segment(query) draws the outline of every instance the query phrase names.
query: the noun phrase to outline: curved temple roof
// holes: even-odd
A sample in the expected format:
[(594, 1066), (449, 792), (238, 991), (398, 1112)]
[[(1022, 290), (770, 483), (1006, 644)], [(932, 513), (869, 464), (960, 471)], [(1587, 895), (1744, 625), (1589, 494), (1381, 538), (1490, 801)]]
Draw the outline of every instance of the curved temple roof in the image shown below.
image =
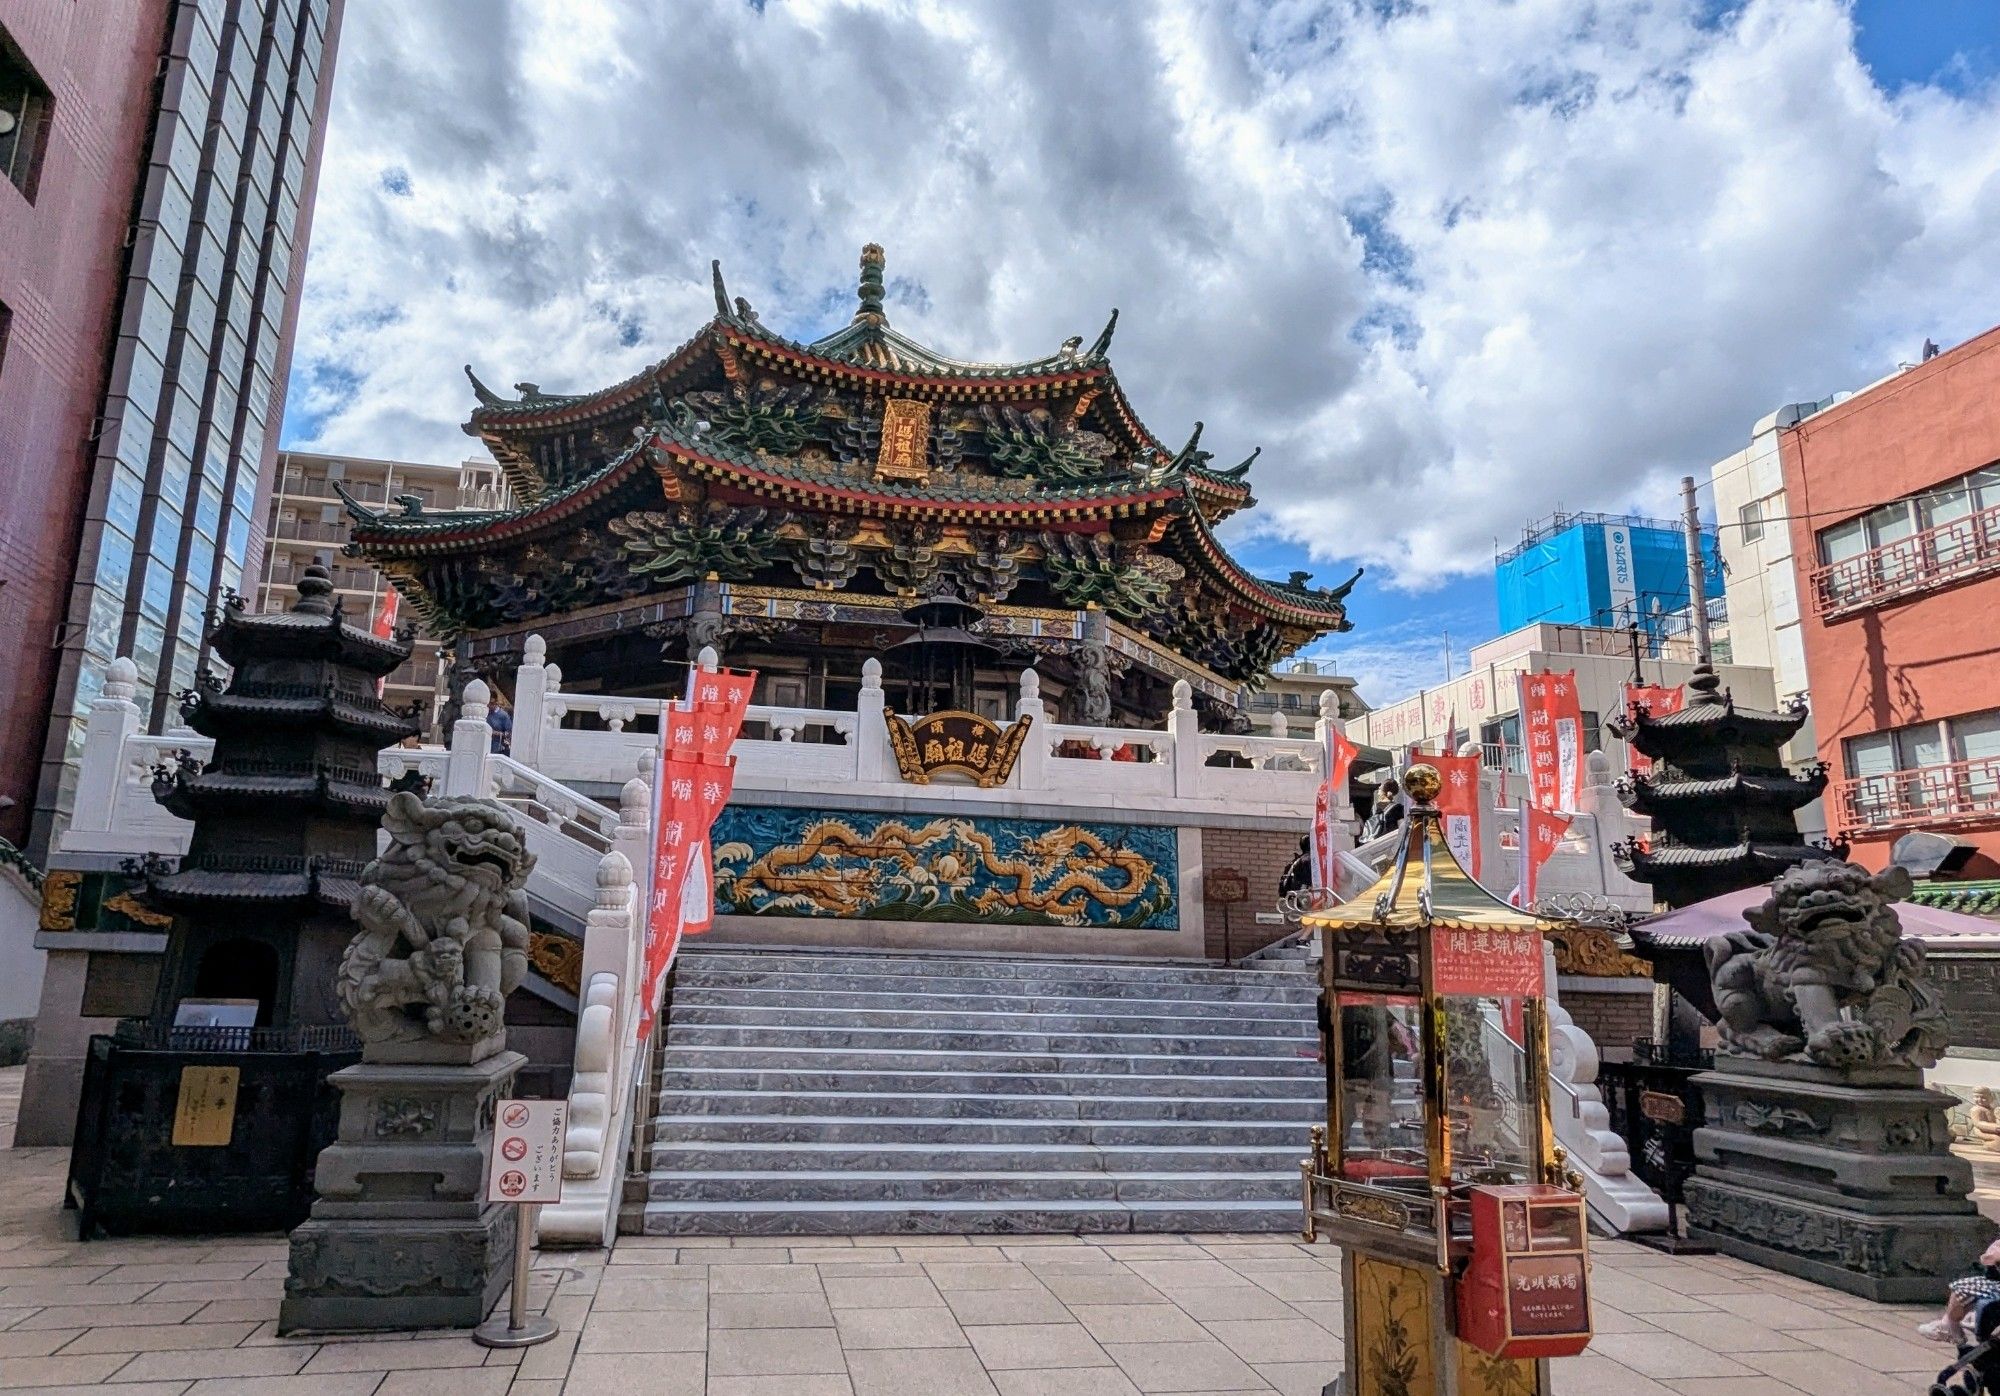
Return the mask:
[[(1338, 588), (1313, 588), (1302, 572), (1283, 582), (1254, 578), (1226, 554), (1212, 526), (1253, 501), (1247, 479), (1259, 452), (1222, 469), (1202, 447), (1200, 422), (1177, 451), (1163, 444), (1134, 413), (1108, 362), (1117, 311), (1089, 345), (1074, 336), (1051, 354), (1017, 363), (975, 363), (943, 355), (892, 329), (884, 303), (884, 255), (873, 243), (863, 250), (856, 311), (847, 325), (806, 344), (765, 328), (748, 302), (728, 295), (718, 263), (713, 270), (716, 316), (682, 346), (637, 374), (592, 393), (556, 394), (524, 381), (506, 398), (466, 369), (478, 402), (464, 429), (487, 443), (524, 504), (517, 509), (461, 514), (377, 512), (345, 499), (354, 524), (350, 549), (383, 562), (466, 555), (585, 526), (619, 508), (659, 507), (640, 495), (656, 476), (673, 502), (683, 482), (697, 481), (704, 498), (814, 512), (1029, 530), (1111, 531), (1165, 553), (1245, 613), (1302, 633), (1348, 630), (1344, 601), (1360, 573)], [(933, 455), (940, 439), (1006, 433), (1031, 462), (1060, 456), (1060, 470), (940, 467), (904, 473), (874, 467), (878, 421), (861, 418), (895, 399), (911, 399), (927, 417)], [(692, 401), (753, 413), (766, 409), (772, 422), (809, 412), (818, 432), (846, 431), (856, 443), (847, 451), (801, 450), (802, 434), (772, 442), (718, 429)], [(398, 569), (404, 583), (421, 587), (420, 567)]]

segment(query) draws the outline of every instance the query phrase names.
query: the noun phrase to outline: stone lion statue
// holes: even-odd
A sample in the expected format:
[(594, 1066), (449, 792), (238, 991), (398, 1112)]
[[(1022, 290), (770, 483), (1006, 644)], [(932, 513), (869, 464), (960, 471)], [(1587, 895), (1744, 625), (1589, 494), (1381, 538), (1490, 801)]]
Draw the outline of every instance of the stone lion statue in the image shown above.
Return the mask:
[(535, 862), (508, 811), (495, 801), (447, 796), (425, 801), (406, 791), (392, 796), (383, 817), (389, 848), (365, 868), (351, 914), (361, 928), (344, 953), (337, 981), (338, 998), (365, 1044), (425, 1042), (474, 1045), (502, 1032), (504, 999), (526, 976), (529, 926), (523, 886)]
[(1774, 880), (1768, 900), (1743, 914), (1752, 928), (1709, 941), (1704, 949), (1724, 1042), (1731, 1052), (1774, 1060), (1804, 1061), (1835, 1068), (1883, 1065), (1933, 1066), (1947, 1044), (1942, 998), (1926, 970), (1924, 945), (1904, 938), (1892, 903), (1910, 895), (1908, 872), (1896, 867), (1874, 875), (1848, 862), (1819, 861), (1792, 868)]

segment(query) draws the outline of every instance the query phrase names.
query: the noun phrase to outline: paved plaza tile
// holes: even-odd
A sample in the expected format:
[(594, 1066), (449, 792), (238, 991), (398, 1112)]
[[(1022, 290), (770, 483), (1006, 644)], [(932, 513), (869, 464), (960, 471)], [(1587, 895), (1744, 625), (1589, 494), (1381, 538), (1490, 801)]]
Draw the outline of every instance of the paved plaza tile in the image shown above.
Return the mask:
[[(612, 1396), (1138, 1396), (1142, 1393), (1245, 1392), (1316, 1396), (1342, 1355), (1338, 1252), (1274, 1236), (630, 1238), (610, 1253), (541, 1254), (530, 1299), (564, 1325), (556, 1341), (525, 1351), (488, 1352), (460, 1333), (293, 1339), (275, 1333), (286, 1249), (282, 1236), (66, 1242), (58, 1213), (65, 1157), (61, 1150), (0, 1150), (0, 1392), (104, 1392), (111, 1396)], [(1923, 1307), (1877, 1305), (1721, 1257), (1666, 1257), (1620, 1242), (1598, 1242), (1592, 1256), (1599, 1336), (1590, 1353), (1554, 1366), (1561, 1396), (1868, 1396), (1921, 1391), (1949, 1351), (1913, 1336)], [(0, 1131), (20, 1075), (0, 1070)]]

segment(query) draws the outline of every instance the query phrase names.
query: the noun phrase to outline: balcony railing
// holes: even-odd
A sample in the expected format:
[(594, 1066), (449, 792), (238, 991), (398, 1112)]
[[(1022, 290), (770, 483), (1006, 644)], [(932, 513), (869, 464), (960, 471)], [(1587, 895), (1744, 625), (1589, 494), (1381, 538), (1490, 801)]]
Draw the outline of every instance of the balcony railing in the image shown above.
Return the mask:
[(280, 518), (273, 526), (273, 534), (281, 539), (346, 543), (349, 538), (349, 529), (345, 524), (303, 520), (287, 520)]
[(2000, 756), (1921, 767), (1839, 781), (1835, 793), (1844, 827), (1850, 830), (1893, 830), (1907, 827), (1953, 825), (2000, 818)]
[(1995, 506), (1814, 570), (1811, 577), (1812, 601), (1819, 616), (1830, 617), (1865, 609), (1894, 599), (1934, 590), (1973, 576), (2000, 572), (2000, 506)]

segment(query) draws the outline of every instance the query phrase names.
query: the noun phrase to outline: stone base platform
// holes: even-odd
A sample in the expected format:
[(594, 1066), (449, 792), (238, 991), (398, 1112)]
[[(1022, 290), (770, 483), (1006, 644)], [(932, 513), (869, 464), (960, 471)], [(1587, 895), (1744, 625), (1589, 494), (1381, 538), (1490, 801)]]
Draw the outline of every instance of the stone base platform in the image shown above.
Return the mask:
[(475, 1326), (484, 1319), (508, 1284), (518, 1208), (483, 1201), (485, 1168), (497, 1106), (527, 1058), (503, 1050), (471, 1065), (361, 1063), (331, 1076), (343, 1094), (338, 1140), (320, 1156), (315, 1179), (319, 1194), (310, 1218), (291, 1233), (290, 1264), (278, 1331), (394, 1331)]
[(1971, 1169), (1951, 1152), (1946, 1117), (1950, 1097), (1924, 1089), (1916, 1070), (1876, 1068), (1846, 1073), (1807, 1065), (1724, 1058), (1716, 1070), (1695, 1077), (1705, 1100), (1705, 1125), (1694, 1134), (1698, 1171), (1685, 1187), (1689, 1237), (1733, 1256), (1881, 1302), (1942, 1302), (1948, 1281), (1969, 1269), (1995, 1232), (1970, 1199)]

